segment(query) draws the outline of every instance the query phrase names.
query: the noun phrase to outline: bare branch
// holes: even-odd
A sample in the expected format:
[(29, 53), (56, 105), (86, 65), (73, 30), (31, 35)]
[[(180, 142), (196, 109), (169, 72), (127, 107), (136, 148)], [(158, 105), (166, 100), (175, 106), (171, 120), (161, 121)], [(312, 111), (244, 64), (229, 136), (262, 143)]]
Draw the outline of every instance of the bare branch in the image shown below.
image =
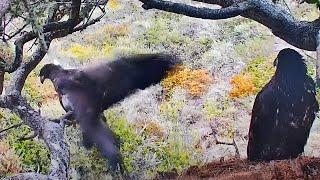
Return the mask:
[(73, 32), (80, 31), (85, 29), (89, 26), (94, 24), (100, 21), (105, 14), (106, 12), (103, 13), (103, 14), (96, 18), (88, 21), (88, 22), (82, 25), (76, 27), (72, 30)]
[(227, 145), (233, 146), (235, 149), (235, 157), (238, 159), (240, 159), (240, 156), (239, 149), (235, 141), (234, 136), (233, 139), (232, 143), (226, 142), (225, 142), (218, 140), (217, 133), (213, 125), (211, 124), (210, 123), (210, 127), (212, 131), (209, 135), (212, 135), (216, 143), (216, 144)]
[(24, 85), (26, 79), (29, 74), (34, 68), (43, 58), (45, 55), (47, 51), (43, 46), (41, 46), (37, 48), (37, 49), (30, 58), (29, 60), (21, 64), (21, 66), (18, 65), (19, 68), (14, 72), (9, 85), (8, 90), (9, 92), (16, 91), (21, 92), (22, 89)]
[(2, 133), (9, 130), (13, 128), (19, 127), (19, 126), (23, 125), (23, 123), (19, 123), (14, 125), (13, 125), (9, 127), (2, 130), (0, 130), (0, 133)]
[(16, 31), (13, 33), (8, 35), (8, 38), (7, 36), (6, 41), (10, 40), (11, 39), (23, 31), (28, 25), (29, 24), (26, 24), (24, 25)]
[(153, 8), (166, 11), (185, 15), (191, 17), (206, 19), (211, 19), (215, 20), (218, 19), (224, 19), (234, 17), (240, 15), (244, 12), (250, 8), (249, 4), (246, 2), (235, 4), (232, 5), (225, 8), (218, 9), (202, 8), (189, 5), (181, 3), (174, 3), (169, 1), (157, 0), (139, 0), (144, 3), (142, 7), (145, 9), (153, 9)]
[(194, 1), (217, 5), (219, 5), (223, 8), (219, 9), (199, 8), (190, 5), (179, 3), (175, 3), (164, 0), (139, 0), (143, 3), (143, 7), (147, 9), (153, 8), (175, 13), (182, 14), (192, 17), (207, 19), (224, 19), (240, 15), (258, 22), (271, 29), (272, 33), (295, 47), (306, 50), (315, 51), (317, 47), (317, 35), (320, 28), (320, 19), (311, 22), (301, 21), (296, 21), (292, 15), (285, 9), (269, 0), (194, 0)]

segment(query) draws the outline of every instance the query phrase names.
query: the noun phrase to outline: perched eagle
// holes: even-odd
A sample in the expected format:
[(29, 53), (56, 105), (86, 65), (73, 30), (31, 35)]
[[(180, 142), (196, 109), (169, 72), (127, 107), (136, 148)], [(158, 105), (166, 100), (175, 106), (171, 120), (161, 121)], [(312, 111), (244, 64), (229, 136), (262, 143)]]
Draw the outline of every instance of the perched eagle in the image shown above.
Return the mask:
[(274, 63), (277, 68), (275, 74), (272, 78), (258, 94), (255, 100), (252, 112), (251, 122), (249, 132), (249, 140), (247, 148), (247, 153), (249, 161), (265, 161), (287, 159), (296, 157), (304, 151), (304, 147), (308, 139), (309, 133), (319, 107), (316, 98), (315, 84), (312, 78), (307, 75), (307, 69), (304, 60), (300, 54), (294, 50), (288, 48), (280, 51)]
[(80, 126), (83, 136), (83, 142), (85, 147), (89, 148), (93, 146), (97, 147), (104, 157), (108, 159), (111, 166), (111, 170), (116, 170), (119, 166), (122, 171), (122, 159), (119, 150), (118, 144), (112, 132), (101, 120), (103, 117), (102, 112), (114, 104), (120, 101), (138, 89), (143, 89), (151, 85), (159, 82), (166, 76), (166, 72), (173, 68), (179, 61), (173, 56), (162, 54), (147, 54), (121, 58), (114, 61), (101, 63), (80, 69), (64, 69), (60, 66), (52, 64), (48, 64), (43, 67), (40, 72), (40, 81), (43, 83), (46, 78), (51, 80), (59, 96), (60, 102), (66, 112), (71, 112), (72, 116)]

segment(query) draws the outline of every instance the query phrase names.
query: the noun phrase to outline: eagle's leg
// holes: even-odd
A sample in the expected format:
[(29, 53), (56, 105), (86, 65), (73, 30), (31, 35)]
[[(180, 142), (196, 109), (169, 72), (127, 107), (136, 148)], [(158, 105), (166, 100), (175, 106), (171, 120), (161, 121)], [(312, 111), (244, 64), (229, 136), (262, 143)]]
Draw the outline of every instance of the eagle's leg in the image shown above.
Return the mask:
[(51, 119), (50, 121), (57, 123), (63, 123), (69, 126), (71, 125), (75, 125), (76, 124), (74, 119), (74, 115), (73, 111), (68, 111), (68, 112), (58, 119)]

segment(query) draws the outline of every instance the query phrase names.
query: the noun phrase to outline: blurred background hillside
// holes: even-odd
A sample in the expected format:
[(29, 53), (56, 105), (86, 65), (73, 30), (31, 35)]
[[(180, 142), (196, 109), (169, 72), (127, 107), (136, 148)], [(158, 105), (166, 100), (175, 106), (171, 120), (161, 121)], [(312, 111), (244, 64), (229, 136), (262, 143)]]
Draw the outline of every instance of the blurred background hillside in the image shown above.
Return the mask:
[[(164, 172), (174, 170), (181, 172), (191, 165), (200, 165), (216, 160), (225, 160), (233, 158), (246, 158), (247, 135), (249, 126), (252, 106), (255, 96), (268, 81), (274, 72), (273, 61), (280, 50), (287, 47), (294, 48), (272, 34), (269, 29), (257, 23), (245, 18), (237, 18), (216, 21), (196, 19), (155, 10), (144, 11), (139, 1), (125, 0), (109, 0), (107, 15), (98, 23), (82, 31), (54, 41), (51, 45), (43, 63), (28, 78), (24, 90), (25, 95), (34, 107), (40, 110), (42, 115), (53, 118), (64, 114), (51, 83), (41, 84), (37, 75), (44, 63), (55, 63), (67, 68), (76, 68), (99, 61), (110, 61), (120, 56), (141, 53), (147, 53), (166, 52), (176, 54), (183, 60), (184, 64), (168, 74), (168, 77), (159, 84), (137, 92), (120, 103), (105, 111), (107, 123), (111, 128), (121, 139), (121, 151), (124, 157), (126, 169), (130, 172), (130, 177), (138, 179), (152, 178), (158, 172)], [(19, 141), (16, 137), (26, 134), (31, 134), (28, 128), (22, 126), (0, 135), (0, 160), (0, 174), (6, 174), (30, 171), (47, 172), (49, 164), (48, 153), (42, 143), (36, 139), (24, 141)], [(81, 177), (101, 179), (109, 176), (103, 158), (95, 151), (87, 151), (82, 147), (78, 128), (71, 127), (66, 128), (65, 134), (71, 151), (71, 179), (77, 179)], [(305, 155), (319, 157), (320, 124), (318, 117), (314, 123), (308, 143), (305, 149)], [(313, 20), (319, 17), (316, 7), (288, 3), (291, 11), (298, 19), (307, 20)], [(0, 124), (0, 130), (16, 123), (20, 120), (14, 115), (2, 110)], [(306, 58), (310, 76), (315, 77), (314, 53), (299, 50)]]

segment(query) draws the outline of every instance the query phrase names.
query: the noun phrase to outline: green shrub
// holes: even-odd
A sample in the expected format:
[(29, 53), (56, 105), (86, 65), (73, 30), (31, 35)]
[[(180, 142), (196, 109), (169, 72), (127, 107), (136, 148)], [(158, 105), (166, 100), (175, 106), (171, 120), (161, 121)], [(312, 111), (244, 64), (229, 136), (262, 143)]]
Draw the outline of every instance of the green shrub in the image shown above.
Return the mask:
[[(180, 172), (191, 164), (192, 160), (192, 154), (193, 153), (192, 145), (184, 143), (185, 141), (183, 140), (184, 134), (178, 127), (182, 125), (176, 125), (173, 129), (172, 128), (167, 136), (161, 138), (157, 137), (155, 138), (154, 134), (149, 132), (146, 128), (141, 128), (139, 125), (137, 130), (134, 125), (130, 124), (121, 114), (119, 110), (113, 109), (108, 109), (105, 114), (108, 121), (109, 126), (113, 131), (121, 140), (121, 153), (123, 154), (125, 166), (129, 173), (133, 173), (141, 172), (145, 175), (149, 176), (149, 178), (154, 175), (157, 171), (166, 172), (175, 169)], [(146, 157), (152, 157), (157, 161), (155, 167), (145, 167), (139, 164), (141, 160), (146, 161), (151, 160), (146, 158)], [(154, 141), (150, 141), (151, 138)], [(145, 168), (147, 169), (140, 169)]]
[(256, 88), (256, 92), (260, 91), (263, 86), (270, 80), (273, 75), (275, 71), (275, 69), (273, 66), (273, 57), (259, 57), (252, 59), (247, 65), (245, 69), (243, 71), (244, 74), (249, 73), (247, 74), (251, 75), (253, 83)]
[(156, 46), (163, 45), (167, 46), (171, 44), (187, 44), (191, 42), (191, 39), (188, 37), (183, 37), (178, 30), (174, 29), (172, 29), (170, 25), (166, 19), (159, 18), (155, 18), (152, 22), (152, 26), (143, 33), (142, 37), (140, 37), (144, 44), (148, 46)]
[[(22, 162), (22, 167), (24, 171), (38, 171), (42, 173), (44, 173), (48, 172), (48, 169), (50, 165), (49, 154), (47, 150), (45, 145), (41, 142), (35, 139), (22, 141), (18, 140), (18, 138), (24, 135), (31, 134), (30, 129), (26, 126), (20, 126), (20, 127), (9, 130), (7, 135), (5, 139), (9, 144), (16, 152), (19, 156)], [(20, 122), (20, 118), (15, 115), (11, 114), (7, 114), (5, 119), (6, 123), (6, 127)], [(4, 121), (3, 117), (1, 120)]]
[(206, 99), (203, 105), (203, 109), (207, 119), (210, 120), (213, 118), (218, 117), (223, 115), (228, 111), (229, 107), (229, 102), (226, 100), (222, 100), (218, 101), (213, 99)]
[(259, 58), (263, 55), (268, 54), (268, 53), (272, 48), (274, 43), (274, 39), (269, 37), (257, 37), (250, 39), (245, 41), (245, 42), (238, 44), (235, 46), (235, 50), (240, 57), (244, 57)]
[(129, 155), (138, 148), (138, 146), (142, 145), (143, 137), (137, 135), (133, 126), (126, 121), (126, 119), (121, 116), (117, 111), (113, 110), (108, 110), (105, 114), (108, 123), (110, 127), (116, 135), (120, 138), (121, 138), (121, 152), (129, 156), (124, 156), (124, 161), (125, 167), (128, 172), (130, 172), (134, 171), (134, 167), (133, 162), (134, 164), (133, 157)]

